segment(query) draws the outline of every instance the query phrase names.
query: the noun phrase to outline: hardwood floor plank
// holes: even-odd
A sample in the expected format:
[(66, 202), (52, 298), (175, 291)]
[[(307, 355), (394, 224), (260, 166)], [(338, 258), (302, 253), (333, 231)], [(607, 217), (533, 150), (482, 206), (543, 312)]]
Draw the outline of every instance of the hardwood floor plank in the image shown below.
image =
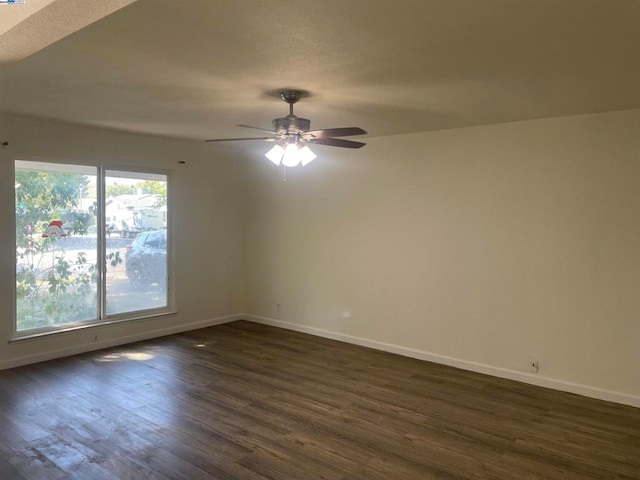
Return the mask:
[(26, 478), (12, 465), (8, 461), (3, 458), (0, 458), (0, 479), (23, 480)]
[(502, 480), (640, 480), (640, 409), (623, 406), (421, 361), (245, 321), (238, 322), (0, 372), (0, 480), (222, 479), (227, 480), (357, 480), (431, 479)]

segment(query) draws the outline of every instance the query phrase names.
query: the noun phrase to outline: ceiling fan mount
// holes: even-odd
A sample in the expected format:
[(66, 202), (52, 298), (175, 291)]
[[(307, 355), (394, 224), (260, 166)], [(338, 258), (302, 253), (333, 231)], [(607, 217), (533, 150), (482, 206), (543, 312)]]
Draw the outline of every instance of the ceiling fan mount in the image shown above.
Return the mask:
[(298, 102), (302, 97), (306, 96), (306, 92), (299, 90), (284, 90), (280, 92), (280, 98), (288, 104), (292, 105)]

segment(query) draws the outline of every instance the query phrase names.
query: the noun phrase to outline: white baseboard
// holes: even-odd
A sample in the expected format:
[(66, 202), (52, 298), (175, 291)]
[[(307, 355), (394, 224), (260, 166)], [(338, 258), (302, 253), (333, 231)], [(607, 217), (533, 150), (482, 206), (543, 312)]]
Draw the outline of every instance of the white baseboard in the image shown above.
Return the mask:
[(186, 324), (182, 324), (167, 328), (153, 330), (138, 334), (116, 338), (89, 344), (78, 345), (52, 351), (13, 358), (0, 362), (0, 370), (7, 369), (73, 355), (135, 342), (208, 327), (243, 319), (247, 316), (236, 314)]
[(242, 317), (253, 322), (296, 331), (388, 352), (480, 373), (571, 393), (640, 408), (640, 397), (542, 376), (449, 357), (415, 349), (400, 346), (322, 329), (254, 315), (247, 314)]

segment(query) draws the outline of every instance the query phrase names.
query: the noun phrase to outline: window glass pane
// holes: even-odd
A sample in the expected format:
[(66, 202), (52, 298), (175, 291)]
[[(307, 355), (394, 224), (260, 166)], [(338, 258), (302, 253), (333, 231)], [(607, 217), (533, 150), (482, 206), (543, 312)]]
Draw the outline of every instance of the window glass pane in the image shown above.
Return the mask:
[(21, 331), (39, 328), (52, 328), (72, 325), (94, 320), (98, 317), (96, 215), (97, 209), (96, 186), (96, 168), (35, 162), (15, 161), (16, 230), (16, 330)]
[(167, 305), (167, 179), (165, 175), (107, 170), (105, 178), (105, 213), (107, 238), (106, 243), (107, 268), (106, 273), (106, 314), (112, 315), (151, 309), (163, 308)]

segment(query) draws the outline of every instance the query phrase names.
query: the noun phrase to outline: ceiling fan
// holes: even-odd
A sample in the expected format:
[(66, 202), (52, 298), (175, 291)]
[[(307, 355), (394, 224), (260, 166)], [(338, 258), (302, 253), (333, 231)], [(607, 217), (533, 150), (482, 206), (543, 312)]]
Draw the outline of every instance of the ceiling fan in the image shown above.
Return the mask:
[(285, 90), (280, 93), (281, 100), (289, 104), (289, 116), (273, 119), (273, 131), (247, 125), (237, 125), (243, 127), (261, 131), (270, 135), (265, 137), (252, 137), (217, 139), (204, 140), (208, 142), (244, 141), (257, 141), (278, 142), (266, 155), (274, 164), (290, 167), (300, 164), (305, 165), (317, 157), (309, 148), (307, 144), (313, 144), (354, 149), (363, 147), (365, 143), (334, 137), (356, 136), (366, 134), (366, 131), (358, 127), (351, 127), (333, 128), (318, 130), (310, 130), (310, 120), (296, 116), (293, 110), (293, 105), (299, 101), (306, 93), (298, 90)]

